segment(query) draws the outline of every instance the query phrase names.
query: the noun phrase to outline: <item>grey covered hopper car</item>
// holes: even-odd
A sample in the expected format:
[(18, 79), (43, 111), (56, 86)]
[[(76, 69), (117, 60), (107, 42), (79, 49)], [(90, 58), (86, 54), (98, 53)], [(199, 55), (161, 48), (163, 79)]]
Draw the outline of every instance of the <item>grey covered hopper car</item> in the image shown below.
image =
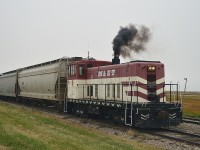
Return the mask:
[(66, 59), (60, 59), (60, 60), (52, 62), (44, 63), (39, 65), (28, 67), (19, 72), (18, 78), (19, 88), (19, 95), (23, 97), (27, 97), (40, 99), (53, 100), (59, 101), (64, 99), (66, 91), (67, 77), (66, 75), (67, 71), (67, 63)]
[(76, 61), (82, 59), (81, 57), (75, 57), (71, 58), (63, 58), (43, 63), (19, 69), (4, 73), (0, 75), (0, 96), (9, 98), (16, 97), (19, 99), (24, 99), (28, 98), (40, 100), (46, 100), (58, 103), (63, 109), (63, 103), (65, 98), (67, 94), (67, 67), (71, 62)]

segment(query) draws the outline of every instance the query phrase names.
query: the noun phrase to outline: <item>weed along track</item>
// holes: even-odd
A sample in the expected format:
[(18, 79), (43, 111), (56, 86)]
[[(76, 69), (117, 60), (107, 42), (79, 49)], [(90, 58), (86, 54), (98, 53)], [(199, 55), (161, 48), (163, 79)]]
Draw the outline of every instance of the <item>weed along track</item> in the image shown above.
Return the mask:
[(65, 115), (47, 111), (42, 109), (41, 110), (30, 107), (29, 108), (19, 105), (2, 102), (0, 100), (0, 143), (1, 147), (5, 147), (7, 149), (18, 149), (22, 150), (33, 149), (38, 149), (47, 150), (60, 149), (92, 150), (97, 148), (100, 149), (119, 149), (123, 150), (125, 149), (129, 150), (133, 149), (137, 149), (141, 150), (150, 148), (152, 150), (156, 148), (152, 146), (145, 144), (140, 144), (135, 142), (131, 142), (124, 139), (120, 139), (114, 136), (99, 132), (100, 131), (82, 125), (81, 123), (84, 119), (75, 118), (75, 117), (72, 118)]
[[(142, 149), (160, 149), (158, 148), (165, 149), (173, 149), (178, 148), (182, 150), (187, 149), (198, 149), (198, 146), (194, 146), (187, 142), (181, 143), (184, 141), (179, 141), (180, 144), (177, 147), (177, 142), (170, 138), (170, 139), (161, 135), (151, 134), (145, 131), (145, 132), (129, 127), (125, 126), (121, 124), (117, 124), (110, 121), (104, 119), (86, 118), (79, 117), (75, 115), (62, 113), (58, 113), (57, 110), (51, 107), (40, 107), (30, 106), (26, 107), (22, 104), (9, 103), (5, 102), (0, 102), (0, 107), (2, 104), (9, 106), (9, 109), (19, 109), (18, 113), (20, 112), (24, 116), (29, 115), (27, 122), (33, 123), (32, 121), (41, 126), (40, 128), (43, 130), (43, 125), (48, 128), (48, 131), (44, 129), (44, 132), (40, 130), (41, 133), (36, 132), (32, 131), (30, 132), (35, 135), (33, 137), (40, 135), (46, 134), (49, 136), (53, 136), (49, 134), (54, 130), (53, 134), (57, 135), (56, 138), (66, 138), (67, 140), (67, 135), (72, 136), (65, 131), (69, 126), (77, 127), (79, 131), (83, 129), (87, 133), (93, 132), (91, 134), (95, 133), (105, 136), (117, 138), (119, 143), (127, 143), (133, 145), (136, 143), (136, 145), (142, 145)], [(46, 118), (41, 122), (42, 119), (37, 120), (39, 114)], [(63, 137), (60, 137), (56, 134), (62, 134), (67, 134)], [(29, 111), (24, 114), (19, 111), (24, 110)], [(78, 135), (74, 136), (78, 141)], [(30, 130), (35, 130), (35, 127), (31, 127), (32, 129)], [(37, 116), (33, 116), (36, 112)], [(155, 131), (155, 133), (159, 133), (159, 131)], [(26, 124), (25, 121), (22, 122)], [(25, 129), (26, 131), (30, 129)], [(127, 147), (123, 149), (128, 149)], [(25, 126), (29, 126), (29, 124)], [(59, 130), (57, 129), (59, 126)], [(50, 141), (54, 139), (52, 138)], [(55, 123), (58, 122), (58, 126), (57, 123)], [(134, 147), (130, 148), (131, 149)]]

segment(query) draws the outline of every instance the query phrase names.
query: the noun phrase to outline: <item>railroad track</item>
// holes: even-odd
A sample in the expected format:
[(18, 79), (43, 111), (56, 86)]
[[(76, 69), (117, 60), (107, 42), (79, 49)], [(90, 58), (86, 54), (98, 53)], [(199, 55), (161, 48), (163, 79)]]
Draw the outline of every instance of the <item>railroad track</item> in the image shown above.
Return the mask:
[(184, 117), (183, 120), (183, 122), (189, 123), (196, 124), (200, 125), (200, 119), (187, 117)]
[(152, 130), (148, 131), (146, 130), (142, 130), (142, 132), (158, 136), (168, 139), (173, 140), (180, 142), (183, 142), (188, 144), (191, 145), (200, 147), (200, 136), (199, 134), (195, 134), (179, 130), (173, 129), (163, 129), (161, 130)]

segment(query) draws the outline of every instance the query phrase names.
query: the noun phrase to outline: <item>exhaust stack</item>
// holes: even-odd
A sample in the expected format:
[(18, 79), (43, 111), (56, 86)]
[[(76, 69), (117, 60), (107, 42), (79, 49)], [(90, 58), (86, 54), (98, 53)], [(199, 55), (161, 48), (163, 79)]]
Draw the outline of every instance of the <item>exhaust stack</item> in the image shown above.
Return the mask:
[(114, 56), (113, 60), (112, 58), (112, 62), (113, 66), (115, 64), (120, 64), (120, 61), (119, 56)]

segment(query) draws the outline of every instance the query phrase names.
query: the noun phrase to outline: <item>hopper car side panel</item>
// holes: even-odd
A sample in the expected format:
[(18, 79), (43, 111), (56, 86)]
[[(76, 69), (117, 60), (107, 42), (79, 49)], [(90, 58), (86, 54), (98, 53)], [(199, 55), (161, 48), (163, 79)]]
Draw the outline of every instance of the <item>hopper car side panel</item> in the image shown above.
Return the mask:
[(1, 96), (5, 96), (16, 97), (16, 93), (17, 79), (17, 73), (10, 73), (12, 74), (8, 74), (0, 76), (0, 94)]
[(54, 72), (55, 73), (51, 72), (53, 73), (47, 73), (43, 74), (31, 75), (31, 74), (27, 76), (20, 76), (18, 80), (20, 89), (20, 96), (27, 97), (42, 99), (56, 100), (56, 84), (58, 77), (58, 73)]

